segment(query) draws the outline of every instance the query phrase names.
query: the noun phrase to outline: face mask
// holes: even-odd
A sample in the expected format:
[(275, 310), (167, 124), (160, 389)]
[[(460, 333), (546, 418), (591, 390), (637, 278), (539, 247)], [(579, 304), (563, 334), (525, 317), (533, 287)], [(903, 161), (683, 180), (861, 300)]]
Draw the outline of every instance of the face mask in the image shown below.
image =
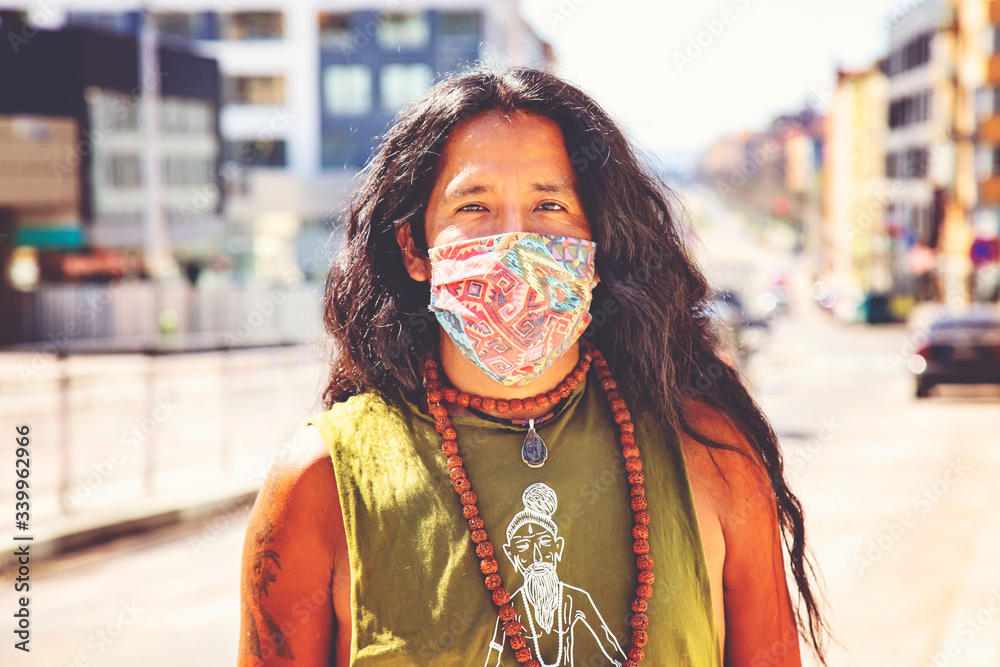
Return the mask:
[(521, 232), (515, 232), (462, 241), (429, 248), (431, 271), (429, 308), (460, 351), (493, 379), (507, 386), (519, 386), (537, 378), (576, 341), (590, 322), (591, 289), (596, 285), (594, 259), (596, 244), (586, 239)]

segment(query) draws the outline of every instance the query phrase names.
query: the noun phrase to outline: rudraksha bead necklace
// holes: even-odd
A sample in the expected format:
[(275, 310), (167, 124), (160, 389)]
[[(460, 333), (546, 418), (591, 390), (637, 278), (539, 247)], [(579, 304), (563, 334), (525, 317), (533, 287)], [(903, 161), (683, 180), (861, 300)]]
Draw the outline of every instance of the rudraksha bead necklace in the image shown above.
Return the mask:
[[(445, 407), (441, 403), (442, 398), (461, 406), (472, 405), (473, 398), (477, 398), (483, 410), (500, 412), (500, 401), (470, 395), (445, 386), (440, 377), (438, 360), (429, 359), (424, 362), (423, 375), (429, 411), (435, 419), (435, 428), (443, 439), (442, 447), (455, 491), (459, 496), (485, 580), (485, 584), (498, 608), (498, 616), (504, 623), (504, 632), (518, 662), (530, 667), (540, 667), (540, 655), (533, 658), (511, 600), (511, 596), (502, 583), (493, 545), (490, 541), (477, 505), (477, 500), (459, 454), (457, 436)], [(630, 412), (617, 389), (617, 385), (600, 351), (584, 341), (580, 361), (558, 388), (544, 395), (554, 403), (571, 392), (569, 380), (574, 380), (573, 387), (581, 381), (592, 363), (619, 428), (621, 445), (630, 486), (630, 505), (634, 514), (633, 547), (639, 572), (630, 625), (632, 629), (631, 641), (624, 667), (636, 667), (644, 658), (643, 646), (647, 643), (647, 600), (652, 596), (653, 560), (650, 553), (647, 504), (642, 467)], [(524, 403), (530, 399), (521, 399), (520, 410), (529, 409)], [(507, 411), (511, 409), (513, 401), (505, 401)], [(559, 396), (552, 401), (553, 391)], [(456, 392), (445, 397), (445, 392)]]
[[(438, 402), (443, 401), (460, 406), (488, 412), (495, 411), (501, 415), (512, 414), (557, 405), (571, 394), (590, 368), (591, 355), (581, 354), (576, 366), (554, 389), (529, 398), (508, 400), (487, 398), (459, 391), (445, 384), (440, 378), (436, 369), (430, 371), (432, 381), (438, 382), (433, 389), (428, 390), (428, 400)], [(548, 458), (548, 448), (534, 427), (551, 418), (552, 412), (540, 418), (520, 419), (521, 425), (529, 427), (521, 451), (523, 463), (533, 468), (541, 467)]]

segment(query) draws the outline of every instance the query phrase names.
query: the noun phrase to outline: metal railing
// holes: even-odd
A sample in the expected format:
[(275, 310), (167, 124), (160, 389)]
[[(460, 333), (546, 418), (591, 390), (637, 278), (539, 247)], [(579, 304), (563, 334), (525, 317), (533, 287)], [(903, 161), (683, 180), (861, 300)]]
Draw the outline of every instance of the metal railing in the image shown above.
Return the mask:
[[(319, 344), (290, 338), (264, 337), (241, 341), (217, 333), (172, 337), (138, 337), (74, 342), (51, 354), (36, 345), (5, 348), (0, 355), (0, 423), (29, 421), (34, 434), (32, 484), (35, 513), (64, 516), (83, 515), (101, 493), (118, 503), (153, 497), (173, 483), (164, 479), (172, 465), (180, 475), (197, 472), (205, 479), (230, 480), (269, 461), (303, 417), (318, 409), (324, 364)], [(187, 415), (174, 419), (175, 410)]]

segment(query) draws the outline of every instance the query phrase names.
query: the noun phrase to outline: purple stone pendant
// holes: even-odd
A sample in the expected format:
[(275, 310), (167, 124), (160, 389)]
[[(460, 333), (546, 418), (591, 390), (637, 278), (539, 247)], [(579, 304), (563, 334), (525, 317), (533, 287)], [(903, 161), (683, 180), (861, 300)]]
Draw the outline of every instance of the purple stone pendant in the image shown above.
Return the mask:
[(548, 454), (546, 445), (542, 439), (537, 433), (534, 426), (534, 419), (528, 419), (529, 429), (522, 447), (522, 458), (525, 464), (533, 468), (541, 467), (545, 463)]

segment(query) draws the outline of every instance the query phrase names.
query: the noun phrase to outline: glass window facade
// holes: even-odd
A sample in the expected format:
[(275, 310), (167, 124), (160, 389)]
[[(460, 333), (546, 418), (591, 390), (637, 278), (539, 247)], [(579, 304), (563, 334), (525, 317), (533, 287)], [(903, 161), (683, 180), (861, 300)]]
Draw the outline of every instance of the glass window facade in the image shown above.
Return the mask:
[(401, 48), (413, 49), (427, 47), (431, 33), (426, 13), (389, 13), (381, 16), (378, 25), (378, 44), (384, 49), (393, 50)]
[(369, 113), (372, 109), (372, 72), (366, 65), (328, 65), (323, 72), (323, 94), (324, 108), (327, 113), (335, 115), (361, 115)]
[(433, 76), (431, 69), (425, 64), (390, 64), (382, 67), (380, 73), (380, 86), (382, 109), (387, 112), (393, 113), (421, 96), (430, 86)]

